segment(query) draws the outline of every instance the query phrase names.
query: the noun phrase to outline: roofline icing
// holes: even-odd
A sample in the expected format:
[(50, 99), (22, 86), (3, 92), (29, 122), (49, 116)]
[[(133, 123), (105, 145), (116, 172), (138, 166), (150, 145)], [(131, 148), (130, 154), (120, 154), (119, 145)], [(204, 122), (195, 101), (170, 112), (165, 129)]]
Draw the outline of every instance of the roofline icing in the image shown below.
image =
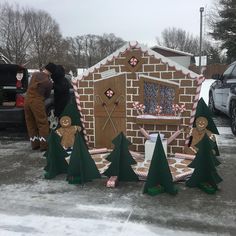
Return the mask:
[(95, 69), (99, 69), (102, 66), (107, 64), (107, 63), (112, 61), (120, 55), (127, 51), (128, 51), (133, 48), (139, 49), (143, 52), (146, 52), (149, 56), (153, 56), (157, 59), (160, 59), (163, 63), (167, 63), (169, 66), (174, 67), (175, 67), (176, 70), (181, 71), (182, 71), (183, 74), (188, 75), (192, 78), (194, 79), (200, 77), (200, 75), (193, 72), (179, 64), (168, 58), (164, 56), (141, 44), (140, 44), (136, 41), (132, 41), (127, 43), (119, 49), (115, 51), (115, 52), (108, 56), (98, 63), (84, 71), (82, 74), (74, 78), (74, 80), (81, 80), (82, 78), (87, 76), (91, 73), (93, 73)]

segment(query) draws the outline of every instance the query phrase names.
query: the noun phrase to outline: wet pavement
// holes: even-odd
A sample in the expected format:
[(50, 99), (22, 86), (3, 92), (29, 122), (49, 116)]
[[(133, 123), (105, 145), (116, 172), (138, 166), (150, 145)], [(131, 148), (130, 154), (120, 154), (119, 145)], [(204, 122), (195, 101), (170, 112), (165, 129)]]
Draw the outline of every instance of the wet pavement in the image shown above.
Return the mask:
[(236, 137), (232, 135), (229, 125), (229, 120), (225, 117), (214, 118), (221, 135), (216, 137), (221, 155), (219, 159), (222, 164), (217, 169), (219, 174), (224, 180), (219, 185), (220, 190), (214, 195), (209, 195), (197, 189), (185, 187), (184, 183), (177, 183), (179, 193), (175, 196), (164, 194), (153, 197), (142, 194), (143, 182), (131, 183), (121, 183), (116, 189), (109, 189), (105, 187), (105, 178), (91, 182), (82, 187), (68, 184), (65, 180), (66, 176), (61, 175), (52, 180), (44, 180), (43, 175), (43, 168), (46, 163), (41, 152), (31, 151), (25, 132), (7, 131), (0, 131), (0, 163), (1, 167), (0, 174), (0, 235), (99, 235), (173, 235), (236, 235), (236, 190), (235, 186), (236, 172)]

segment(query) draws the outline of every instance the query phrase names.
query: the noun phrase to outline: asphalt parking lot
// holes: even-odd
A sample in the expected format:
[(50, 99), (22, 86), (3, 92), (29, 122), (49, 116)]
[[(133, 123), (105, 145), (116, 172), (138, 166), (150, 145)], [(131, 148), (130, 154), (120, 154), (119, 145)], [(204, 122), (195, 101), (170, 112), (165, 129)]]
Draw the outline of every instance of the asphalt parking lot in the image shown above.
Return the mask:
[(0, 235), (236, 235), (236, 190), (235, 186), (236, 172), (236, 139), (228, 126), (228, 121), (225, 117), (215, 120), (221, 134), (217, 140), (221, 155), (219, 159), (222, 164), (217, 168), (219, 175), (223, 178), (223, 182), (219, 184), (220, 190), (214, 195), (209, 195), (197, 189), (192, 189), (185, 187), (184, 183), (177, 183), (179, 193), (175, 196), (163, 194), (153, 197), (142, 194), (143, 182), (131, 183), (121, 183), (116, 189), (109, 189), (105, 187), (105, 177), (82, 186), (70, 185), (65, 181), (65, 175), (61, 175), (52, 180), (44, 180), (43, 175), (46, 162), (41, 153), (36, 151), (31, 151), (27, 137), (24, 131), (18, 133), (14, 131), (1, 131), (0, 145), (1, 149), (0, 154), (0, 184), (1, 188), (0, 195)]

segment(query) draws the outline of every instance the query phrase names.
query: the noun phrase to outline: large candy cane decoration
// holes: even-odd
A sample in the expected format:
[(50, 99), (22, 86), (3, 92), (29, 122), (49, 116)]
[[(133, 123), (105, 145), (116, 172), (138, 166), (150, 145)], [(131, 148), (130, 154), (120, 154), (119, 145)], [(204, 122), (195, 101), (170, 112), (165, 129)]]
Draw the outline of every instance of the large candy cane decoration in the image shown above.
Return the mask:
[[(190, 127), (192, 126), (195, 118), (197, 104), (200, 96), (201, 87), (203, 82), (204, 82), (205, 78), (203, 76), (199, 76), (201, 77), (198, 77), (196, 81), (197, 81), (197, 87), (195, 96), (192, 109), (190, 119)], [(188, 145), (189, 141), (190, 134), (189, 136), (188, 134), (185, 141), (185, 145)]]
[(80, 104), (80, 97), (78, 92), (79, 84), (79, 80), (73, 80), (72, 83), (73, 88), (75, 96), (77, 107), (78, 110), (80, 114), (80, 120), (83, 128), (83, 132), (85, 140), (88, 146), (88, 140), (87, 133), (85, 128), (84, 119), (81, 117), (83, 117), (82, 114), (82, 108)]

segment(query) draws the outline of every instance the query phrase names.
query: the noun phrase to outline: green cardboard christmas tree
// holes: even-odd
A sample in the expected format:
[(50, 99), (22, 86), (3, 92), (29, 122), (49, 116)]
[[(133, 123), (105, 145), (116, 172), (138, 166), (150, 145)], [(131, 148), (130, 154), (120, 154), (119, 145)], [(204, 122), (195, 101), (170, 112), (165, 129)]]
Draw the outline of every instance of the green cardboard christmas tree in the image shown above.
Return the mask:
[(51, 179), (55, 177), (56, 175), (64, 173), (67, 173), (68, 164), (65, 159), (68, 155), (67, 153), (61, 145), (60, 142), (60, 137), (56, 134), (54, 130), (51, 130), (50, 134), (48, 138), (48, 149), (45, 153), (44, 156), (46, 157), (47, 163), (47, 164), (44, 169), (46, 172), (43, 176), (47, 179)]
[[(60, 116), (60, 118), (64, 116), (69, 116), (71, 119), (71, 125), (74, 126), (72, 125), (80, 126), (81, 128), (81, 134), (86, 145), (87, 146), (84, 136), (83, 129), (84, 131), (83, 123), (82, 125), (81, 119), (81, 115), (77, 107), (77, 104), (74, 97), (66, 106), (64, 110)], [(59, 123), (58, 127), (58, 129), (60, 125)]]
[(173, 195), (177, 194), (177, 189), (174, 184), (173, 180), (169, 167), (161, 140), (160, 135), (158, 134), (150, 166), (146, 182), (145, 183), (143, 193), (146, 193), (153, 196), (158, 194), (161, 193), (166, 192)]
[(106, 159), (110, 162), (111, 162), (110, 166), (108, 168), (103, 174), (109, 177), (113, 176), (117, 176), (119, 182), (120, 181), (139, 181), (138, 177), (133, 170), (131, 165), (137, 164), (136, 163), (129, 151), (128, 147), (131, 143), (124, 135), (122, 131), (118, 136), (114, 138), (112, 142), (115, 146), (113, 150), (110, 154)]
[(86, 146), (80, 133), (78, 132), (77, 131), (75, 138), (75, 140), (72, 152), (70, 158), (67, 177), (67, 181), (71, 184), (83, 184), (97, 178), (101, 178), (101, 176), (97, 168), (95, 163), (90, 154)]
[[(200, 101), (199, 99), (197, 107), (196, 109), (195, 120), (193, 124), (193, 127), (196, 127), (196, 122), (195, 122), (198, 117), (204, 117), (208, 120), (208, 124), (206, 128), (206, 129), (210, 131), (214, 134), (220, 135), (219, 134), (219, 132), (212, 118), (213, 116), (213, 114), (208, 107), (205, 102), (203, 98), (200, 98)], [(220, 156), (220, 155), (217, 143), (215, 140), (215, 142), (211, 140), (211, 144), (216, 156)], [(215, 157), (215, 161), (216, 165), (217, 165), (221, 164), (217, 158)]]
[(198, 117), (204, 117), (208, 120), (208, 124), (206, 128), (214, 134), (219, 134), (218, 130), (212, 118), (213, 116), (213, 114), (205, 103), (203, 98), (200, 98), (200, 100), (198, 102), (196, 110), (195, 119), (194, 124), (193, 122), (193, 127), (196, 127), (196, 122), (195, 122)]
[(218, 174), (216, 168), (215, 159), (215, 155), (213, 151), (211, 141), (207, 135), (206, 133), (204, 137), (198, 145), (198, 151), (194, 160), (190, 163), (189, 167), (194, 168), (194, 171), (192, 175), (189, 180), (186, 181), (186, 186), (191, 187), (198, 187), (207, 193), (211, 194), (215, 193), (218, 188), (217, 185), (219, 183), (223, 180), (222, 179)]

